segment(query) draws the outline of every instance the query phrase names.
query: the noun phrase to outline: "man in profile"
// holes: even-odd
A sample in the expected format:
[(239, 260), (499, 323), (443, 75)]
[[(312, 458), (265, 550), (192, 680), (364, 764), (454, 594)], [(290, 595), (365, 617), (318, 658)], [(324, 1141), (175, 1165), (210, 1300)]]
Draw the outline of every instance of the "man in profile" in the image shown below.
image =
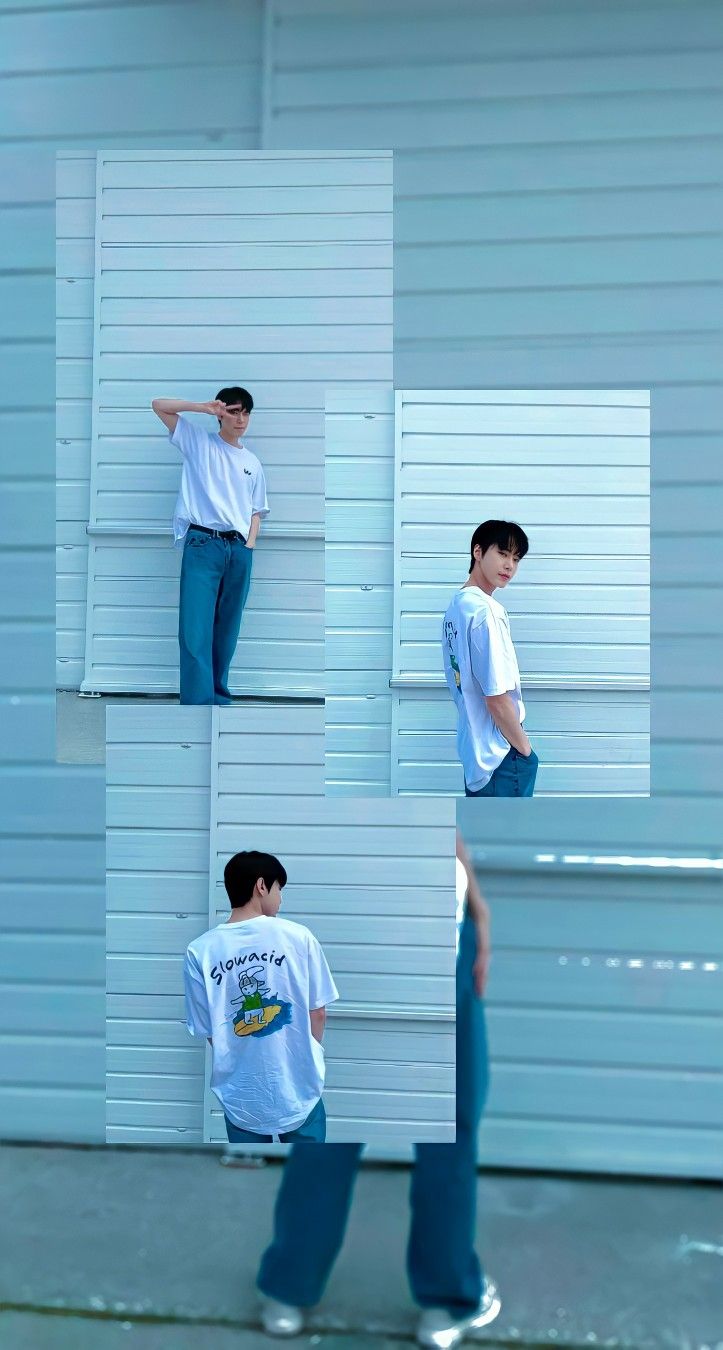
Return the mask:
[(443, 619), (442, 643), (445, 678), (458, 712), (457, 749), (463, 767), (466, 796), (532, 797), (539, 762), (523, 727), (525, 710), (521, 695), (519, 667), (510, 632), (509, 615), (492, 593), (509, 585), (529, 547), (528, 537), (517, 523), (490, 519), (477, 527), (471, 539), (469, 579), (455, 592)]

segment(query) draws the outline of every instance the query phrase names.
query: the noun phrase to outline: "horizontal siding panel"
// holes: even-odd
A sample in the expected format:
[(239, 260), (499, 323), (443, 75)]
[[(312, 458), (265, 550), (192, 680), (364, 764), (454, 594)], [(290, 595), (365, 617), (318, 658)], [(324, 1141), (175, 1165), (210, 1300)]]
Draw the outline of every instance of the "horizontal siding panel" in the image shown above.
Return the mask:
[[(342, 995), (341, 1010), (331, 1009), (327, 1044), (330, 1139), (340, 1139), (346, 1129), (381, 1138), (388, 1122), (390, 1139), (449, 1138), (453, 1132), (455, 954), (454, 950), (453, 807), (442, 811), (437, 801), (399, 804), (390, 821), (388, 801), (326, 801), (321, 787), (322, 715), (320, 706), (259, 703), (226, 710), (209, 718), (203, 709), (166, 708), (162, 726), (151, 707), (108, 709), (107, 976), (108, 1140), (129, 1139), (156, 1130), (159, 1143), (174, 1130), (193, 1131), (199, 1108), (204, 1114), (203, 1138), (220, 1141), (223, 1131), (215, 1101), (204, 1101), (204, 1060), (190, 1050), (183, 1025), (182, 956), (190, 939), (229, 912), (221, 877), (227, 856), (248, 845), (280, 853), (290, 874), (283, 912), (312, 928), (324, 946)], [(369, 943), (369, 918), (375, 923), (376, 942)], [(404, 1013), (402, 1037), (394, 1013)], [(414, 919), (414, 941), (409, 942), (409, 922)], [(345, 1006), (364, 1010), (345, 1017)]]
[[(238, 361), (260, 411), (252, 442), (267, 470), (272, 517), (262, 533), (255, 572), (267, 584), (257, 592), (254, 582), (229, 683), (236, 695), (276, 694), (294, 698), (323, 695), (321, 594), (313, 585), (321, 576), (321, 544), (311, 537), (289, 544), (296, 533), (323, 532), (322, 412), (325, 386), (341, 379), (390, 379), (392, 346), (391, 221), (391, 155), (283, 156), (238, 155), (225, 151), (198, 153), (100, 153), (98, 169), (92, 456), (84, 691), (175, 693), (177, 689), (177, 579), (179, 565), (149, 546), (144, 530), (168, 531), (179, 480), (179, 459), (155, 429), (149, 399), (165, 390), (200, 401), (220, 382), (238, 380)], [(75, 362), (88, 347), (87, 319), (76, 318), (64, 328), (64, 357)], [(109, 597), (108, 582), (125, 583), (128, 559), (138, 550), (144, 563), (131, 562), (135, 584), (117, 603)], [(209, 193), (229, 164), (224, 210), (208, 210)], [(80, 519), (84, 506), (79, 483), (70, 490), (65, 514)], [(274, 599), (272, 584), (291, 580), (290, 602)], [(95, 529), (125, 531), (124, 549)], [(63, 652), (67, 659), (77, 655), (68, 630)], [(190, 290), (185, 285), (189, 267), (197, 272)]]

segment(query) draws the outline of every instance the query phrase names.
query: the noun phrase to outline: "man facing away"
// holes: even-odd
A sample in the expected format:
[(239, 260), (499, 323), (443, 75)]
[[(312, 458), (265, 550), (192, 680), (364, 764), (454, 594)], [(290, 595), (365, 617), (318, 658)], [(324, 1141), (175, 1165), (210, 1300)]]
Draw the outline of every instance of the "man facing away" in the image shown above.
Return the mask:
[[(459, 870), (456, 993), (456, 1142), (417, 1144), (410, 1193), (411, 1216), (407, 1251), (407, 1271), (413, 1296), (421, 1310), (416, 1339), (424, 1347), (449, 1350), (466, 1339), (484, 1339), (485, 1329), (500, 1313), (501, 1302), (495, 1283), (484, 1274), (475, 1248), (477, 1187), (478, 1129), (487, 1094), (488, 1060), (483, 997), (490, 955), (489, 914), (463, 841), (458, 833), (457, 854)], [(342, 1245), (363, 1145), (338, 1143), (319, 1150), (296, 1143), (286, 1161), (275, 1206), (273, 1238), (262, 1258), (256, 1282), (262, 1296), (261, 1319), (266, 1333), (282, 1337), (300, 1333), (309, 1308), (320, 1301), (336, 1257)]]
[(200, 936), (188, 946), (184, 968), (187, 1026), (192, 1035), (207, 1036), (212, 1050), (211, 1087), (223, 1107), (229, 1142), (325, 1141), (326, 1116), (322, 1099), (325, 1071), (322, 1042), (327, 1006), (339, 997), (321, 946), (312, 933), (301, 924), (277, 917), (287, 876), (283, 865), (272, 855), (255, 851), (237, 853), (225, 866), (224, 881), (231, 906), (230, 918)]
[(457, 751), (463, 766), (466, 796), (533, 796), (538, 761), (523, 727), (525, 711), (521, 695), (520, 675), (506, 610), (493, 596), (495, 589), (507, 587), (529, 547), (528, 538), (519, 525), (511, 522), (490, 519), (477, 527), (470, 542), (471, 558), (468, 579), (452, 598), (444, 616), (442, 640), (445, 677), (458, 712)]
[[(251, 578), (253, 552), (262, 517), (269, 513), (264, 474), (258, 458), (241, 443), (254, 404), (250, 393), (238, 385), (221, 389), (215, 400), (203, 404), (175, 399), (154, 399), (151, 407), (170, 432), (170, 439), (183, 455), (181, 483), (173, 521), (175, 546), (183, 546), (179, 605), (180, 699), (181, 704), (229, 704), (228, 678)], [(206, 413), (218, 419), (217, 432), (184, 417), (188, 412)]]

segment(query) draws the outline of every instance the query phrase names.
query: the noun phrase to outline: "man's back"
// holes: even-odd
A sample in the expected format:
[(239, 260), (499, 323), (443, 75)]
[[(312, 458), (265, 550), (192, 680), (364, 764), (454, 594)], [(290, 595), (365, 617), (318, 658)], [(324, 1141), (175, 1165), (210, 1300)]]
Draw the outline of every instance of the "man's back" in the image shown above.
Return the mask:
[(187, 1025), (192, 1034), (207, 1036), (212, 1040), (213, 1068), (211, 1084), (229, 1119), (241, 1129), (259, 1133), (279, 1133), (291, 1130), (303, 1122), (321, 1096), (324, 1080), (324, 1050), (312, 1036), (309, 1012), (339, 998), (319, 941), (303, 925), (281, 918), (262, 915), (248, 920), (222, 923), (189, 944), (185, 966)]

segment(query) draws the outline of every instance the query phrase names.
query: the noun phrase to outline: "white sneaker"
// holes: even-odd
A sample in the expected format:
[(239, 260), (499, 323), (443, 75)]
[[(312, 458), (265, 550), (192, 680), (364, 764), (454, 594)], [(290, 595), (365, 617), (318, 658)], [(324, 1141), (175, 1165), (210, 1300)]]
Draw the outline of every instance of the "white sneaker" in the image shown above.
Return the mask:
[(446, 1309), (425, 1309), (418, 1322), (416, 1338), (419, 1345), (439, 1350), (450, 1350), (466, 1339), (477, 1339), (476, 1332), (487, 1326), (496, 1319), (501, 1309), (501, 1301), (496, 1287), (491, 1280), (486, 1280), (481, 1301), (477, 1312), (458, 1321), (454, 1321)]
[(302, 1330), (304, 1321), (303, 1310), (295, 1306), (286, 1304), (270, 1298), (264, 1297), (261, 1302), (260, 1312), (263, 1328), (269, 1335), (279, 1337), (289, 1337), (299, 1334)]

